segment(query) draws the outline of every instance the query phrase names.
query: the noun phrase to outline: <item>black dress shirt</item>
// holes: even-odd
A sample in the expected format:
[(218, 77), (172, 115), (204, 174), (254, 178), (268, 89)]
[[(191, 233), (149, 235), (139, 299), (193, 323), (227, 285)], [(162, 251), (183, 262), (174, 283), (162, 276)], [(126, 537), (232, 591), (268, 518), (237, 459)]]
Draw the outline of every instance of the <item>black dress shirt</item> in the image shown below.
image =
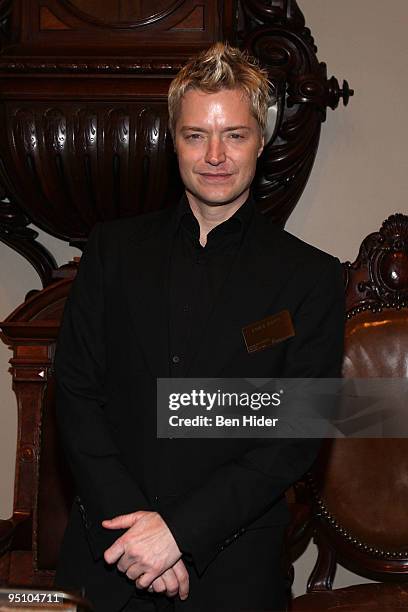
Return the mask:
[(204, 247), (199, 243), (200, 231), (199, 223), (192, 212), (185, 195), (178, 205), (176, 216), (176, 226), (169, 269), (169, 325), (170, 375), (176, 377), (184, 377), (190, 362), (199, 346), (201, 336), (205, 331), (206, 324), (218, 295), (231, 269), (233, 262), (239, 251), (245, 233), (253, 216), (254, 203), (251, 195), (247, 200), (231, 217), (211, 230), (207, 236), (207, 242)]

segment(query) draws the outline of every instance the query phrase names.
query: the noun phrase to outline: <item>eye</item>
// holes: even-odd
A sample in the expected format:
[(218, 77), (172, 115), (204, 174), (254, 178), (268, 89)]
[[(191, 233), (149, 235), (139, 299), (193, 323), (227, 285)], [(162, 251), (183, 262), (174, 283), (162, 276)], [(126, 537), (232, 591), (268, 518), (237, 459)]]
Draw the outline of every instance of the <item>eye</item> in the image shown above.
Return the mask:
[(188, 140), (200, 140), (203, 136), (202, 134), (198, 133), (191, 133), (193, 134), (188, 134), (184, 137)]
[(231, 139), (238, 140), (246, 138), (241, 134), (237, 133), (232, 133), (228, 135)]

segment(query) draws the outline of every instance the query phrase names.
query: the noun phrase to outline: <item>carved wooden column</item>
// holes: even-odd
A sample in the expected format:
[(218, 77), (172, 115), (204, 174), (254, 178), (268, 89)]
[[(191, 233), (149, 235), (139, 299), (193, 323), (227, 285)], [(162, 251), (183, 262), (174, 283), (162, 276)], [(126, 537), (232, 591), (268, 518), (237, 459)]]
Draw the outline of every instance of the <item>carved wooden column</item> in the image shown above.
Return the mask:
[[(8, 525), (11, 540), (9, 553), (2, 558), (4, 567), (0, 569), (0, 577), (10, 585), (22, 585), (51, 586), (59, 547), (69, 510), (71, 481), (66, 478), (60, 447), (56, 437), (54, 402), (54, 383), (52, 365), (56, 338), (63, 306), (70, 287), (70, 279), (63, 279), (29, 298), (1, 324), (1, 339), (12, 348), (13, 356), (10, 360), (13, 389), (16, 395), (18, 412), (17, 450), (15, 473), (14, 511), (10, 521), (0, 521), (0, 531)], [(52, 530), (55, 542), (41, 547), (42, 542)]]

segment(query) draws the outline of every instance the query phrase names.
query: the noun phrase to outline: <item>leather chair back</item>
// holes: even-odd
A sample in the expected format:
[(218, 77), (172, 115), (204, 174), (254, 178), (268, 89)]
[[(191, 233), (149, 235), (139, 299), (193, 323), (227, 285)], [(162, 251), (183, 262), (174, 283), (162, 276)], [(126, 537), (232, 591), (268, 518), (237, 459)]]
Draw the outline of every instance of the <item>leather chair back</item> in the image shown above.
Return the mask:
[[(324, 502), (325, 509), (336, 522), (330, 522), (332, 527), (348, 546), (361, 545), (362, 550), (378, 549), (384, 552), (400, 552), (408, 550), (408, 524), (406, 510), (408, 506), (408, 439), (337, 439), (326, 445), (327, 461), (323, 474), (320, 467), (320, 497)], [(408, 377), (408, 309), (386, 309), (380, 312), (364, 311), (349, 319), (346, 324), (345, 353), (343, 375), (349, 378), (383, 377)]]

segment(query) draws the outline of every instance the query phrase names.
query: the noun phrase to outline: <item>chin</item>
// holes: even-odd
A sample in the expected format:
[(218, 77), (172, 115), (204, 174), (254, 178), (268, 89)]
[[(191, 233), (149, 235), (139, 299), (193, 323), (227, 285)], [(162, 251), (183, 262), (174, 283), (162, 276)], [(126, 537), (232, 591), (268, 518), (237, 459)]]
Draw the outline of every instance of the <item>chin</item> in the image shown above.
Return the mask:
[(229, 196), (216, 196), (210, 197), (212, 196), (206, 197), (204, 196), (200, 198), (203, 202), (211, 206), (212, 205), (220, 205), (229, 203), (235, 200), (235, 196), (227, 197)]
[(189, 190), (192, 194), (198, 200), (210, 206), (217, 206), (231, 203), (241, 197), (244, 192), (248, 188), (246, 188), (241, 191), (237, 192), (213, 192), (206, 192), (195, 190)]

